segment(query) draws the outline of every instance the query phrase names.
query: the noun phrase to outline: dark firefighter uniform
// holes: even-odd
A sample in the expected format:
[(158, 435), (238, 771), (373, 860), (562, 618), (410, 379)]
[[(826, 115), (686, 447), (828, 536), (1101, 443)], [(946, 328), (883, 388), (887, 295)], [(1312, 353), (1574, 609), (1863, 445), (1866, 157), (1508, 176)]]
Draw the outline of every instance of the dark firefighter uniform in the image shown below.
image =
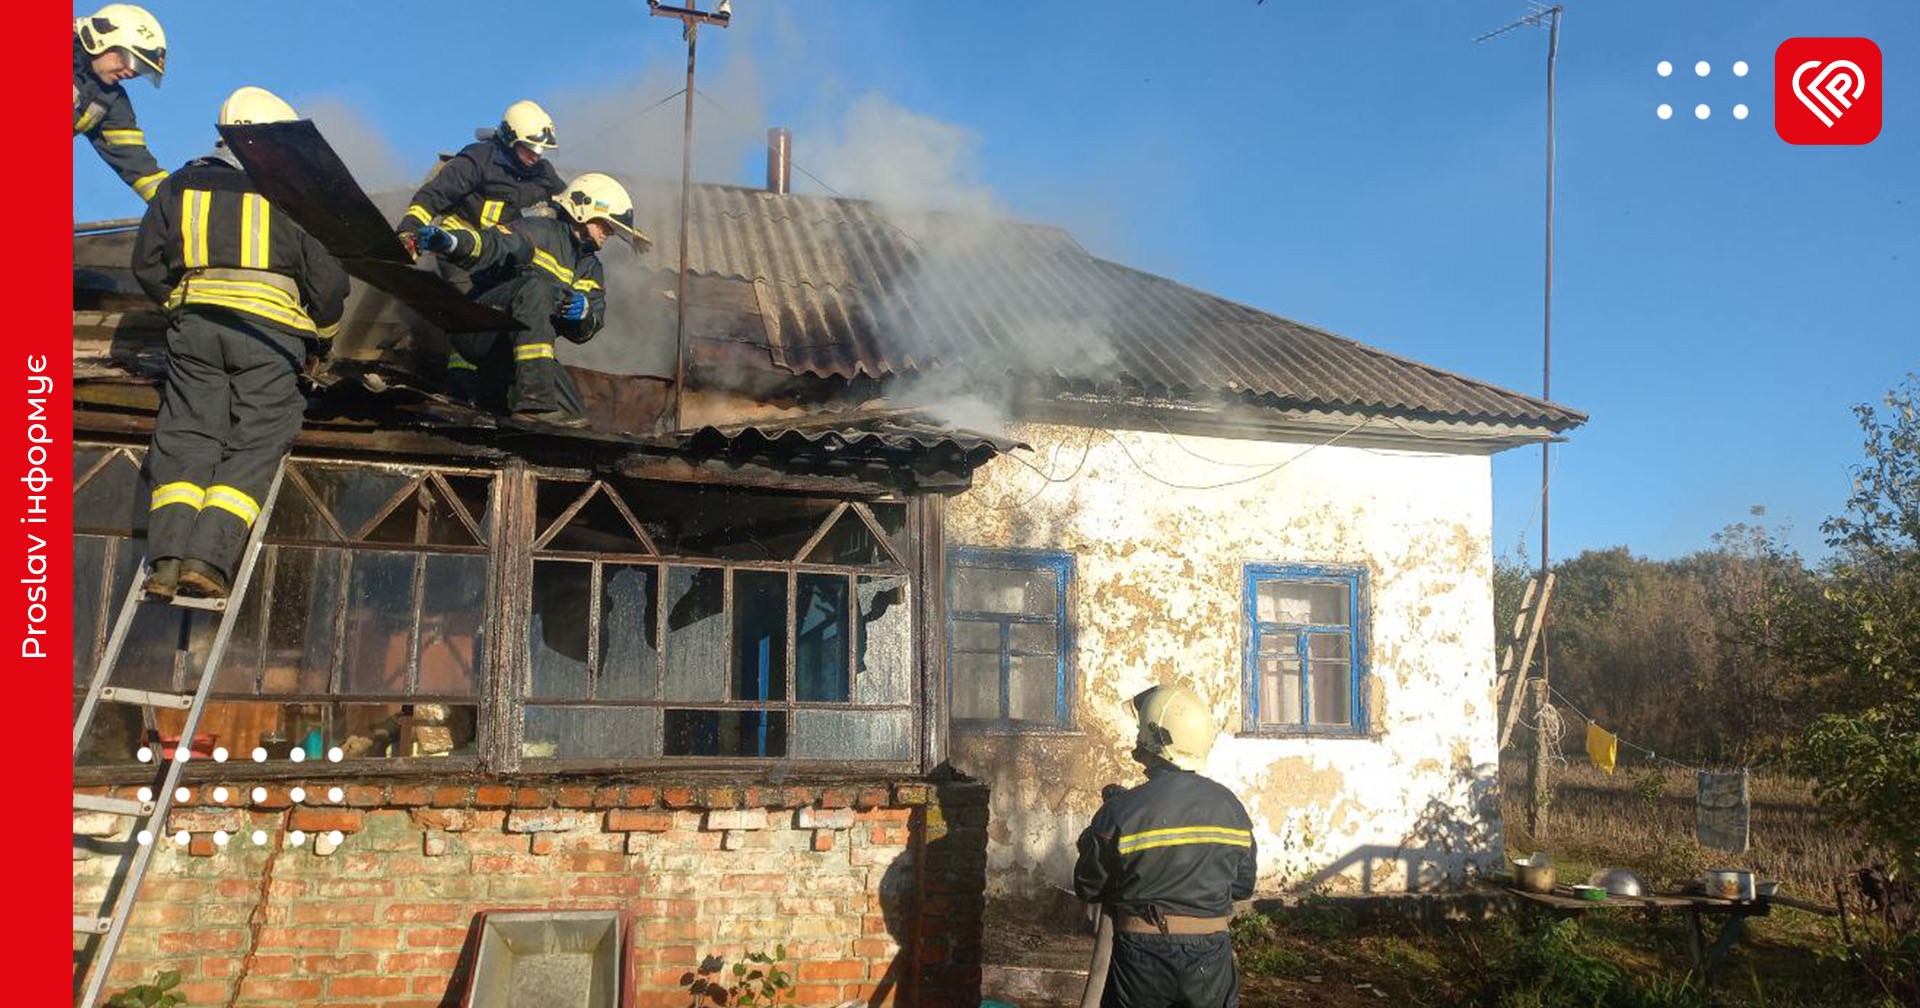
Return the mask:
[(167, 176), (147, 147), (143, 130), (138, 127), (130, 98), (120, 83), (106, 84), (91, 70), (92, 58), (75, 38), (73, 46), (73, 132), (75, 136), (85, 135), (103, 160), (144, 200), (150, 201), (159, 185)]
[[(470, 271), (478, 302), (505, 310), (526, 327), (515, 333), (454, 333), (448, 367), (452, 385), (473, 388), (475, 401), (490, 409), (534, 413), (557, 411), (582, 416), (585, 406), (572, 380), (555, 358), (554, 341), (557, 334), (579, 344), (588, 341), (602, 326), (605, 308), (604, 273), (595, 246), (577, 236), (577, 225), (563, 218), (523, 216), (509, 224), (477, 229), (455, 225), (447, 228), (456, 245), (445, 257)], [(585, 316), (577, 320), (556, 317), (563, 301), (576, 290), (586, 298)]]
[(1227, 928), (1234, 900), (1251, 898), (1256, 878), (1256, 850), (1249, 817), (1240, 801), (1227, 788), (1198, 774), (1163, 763), (1147, 769), (1148, 782), (1113, 796), (1101, 807), (1079, 839), (1074, 881), (1077, 895), (1085, 902), (1103, 904), (1115, 917), (1114, 947), (1102, 1005), (1124, 1008), (1219, 1008), (1238, 1004), (1238, 983)]
[(525, 166), (509, 145), (496, 139), (473, 142), (442, 164), (436, 173), (415, 193), (398, 226), (403, 232), (439, 222), (439, 218), (451, 216), (469, 228), (486, 228), (518, 220), (525, 208), (542, 202), (561, 192), (564, 184), (545, 157)]
[(297, 377), (313, 343), (332, 338), (342, 314), (349, 281), (341, 266), (320, 243), (265, 200), (226, 150), (188, 163), (161, 184), (140, 225), (133, 252), (133, 272), (145, 291), (170, 310), (166, 381), (147, 463), (152, 485), (149, 556), (203, 559), (229, 578), (276, 469), (300, 429), (305, 405)]

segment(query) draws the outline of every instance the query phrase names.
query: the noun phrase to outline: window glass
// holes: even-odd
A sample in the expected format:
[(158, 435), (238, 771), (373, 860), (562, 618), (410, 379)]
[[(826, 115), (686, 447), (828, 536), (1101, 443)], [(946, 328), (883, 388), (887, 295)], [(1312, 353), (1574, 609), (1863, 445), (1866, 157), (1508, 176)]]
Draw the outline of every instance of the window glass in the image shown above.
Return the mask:
[(536, 561), (534, 568), (530, 636), (529, 698), (537, 700), (587, 700), (590, 696), (587, 631), (592, 568), (590, 564), (564, 561)]
[(658, 622), (658, 568), (652, 565), (606, 564), (602, 566), (600, 661), (595, 697), (602, 699), (654, 699), (659, 679)]
[(660, 710), (649, 707), (606, 707), (530, 705), (525, 708), (522, 755), (529, 758), (645, 758), (660, 756), (659, 730)]
[(961, 566), (953, 570), (953, 589), (950, 605), (956, 612), (986, 612), (1033, 615), (1051, 615), (1057, 613), (1059, 602), (1055, 572), (1049, 569), (1011, 569), (981, 566)]
[(418, 673), (417, 693), (429, 696), (470, 696), (478, 694), (488, 618), (488, 578), (486, 557), (469, 555), (428, 555), (425, 559), (423, 595), (419, 622), (417, 651)]
[(712, 711), (667, 709), (665, 713), (665, 756), (681, 756), (775, 758), (787, 755), (787, 713), (783, 711)]
[(911, 758), (913, 749), (911, 712), (905, 709), (885, 712), (816, 710), (808, 709), (793, 712), (792, 756), (805, 759), (842, 759), (853, 753), (872, 759), (904, 761)]
[(1067, 554), (960, 547), (949, 557), (949, 615), (952, 718), (967, 728), (991, 730), (997, 722), (1018, 729), (1065, 727), (1069, 724), (1070, 684), (1066, 663), (1067, 597), (1062, 585), (1071, 576), (1071, 557)]
[(723, 673), (726, 647), (725, 571), (718, 568), (668, 567), (667, 586), (667, 644), (664, 698), (671, 700), (716, 700), (726, 698), (726, 679)]
[(351, 553), (342, 659), (342, 692), (351, 695), (386, 696), (407, 695), (413, 645), (415, 554), (355, 551)]
[(1261, 622), (1291, 624), (1340, 625), (1348, 623), (1347, 610), (1348, 588), (1344, 585), (1331, 585), (1266, 579), (1256, 586), (1257, 617)]
[(1252, 595), (1248, 641), (1252, 652), (1249, 661), (1251, 708), (1245, 717), (1249, 728), (1309, 732), (1322, 731), (1347, 732), (1365, 729), (1365, 714), (1354, 688), (1362, 673), (1361, 653), (1356, 644), (1361, 625), (1354, 610), (1354, 599), (1364, 597), (1364, 570), (1357, 568), (1248, 565), (1247, 571)]
[(906, 704), (911, 700), (913, 661), (911, 608), (908, 603), (908, 578), (904, 575), (863, 575), (858, 576), (859, 658), (857, 677), (858, 702), (865, 704)]

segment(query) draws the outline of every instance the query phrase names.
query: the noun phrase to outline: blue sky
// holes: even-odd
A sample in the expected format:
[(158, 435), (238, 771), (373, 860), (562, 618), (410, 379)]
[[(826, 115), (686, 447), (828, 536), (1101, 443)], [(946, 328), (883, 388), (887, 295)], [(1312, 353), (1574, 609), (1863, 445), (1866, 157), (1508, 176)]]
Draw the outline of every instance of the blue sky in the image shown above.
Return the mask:
[[(704, 180), (758, 183), (764, 127), (793, 126), (796, 161), (849, 195), (901, 181), (878, 173), (857, 110), (881, 109), (935, 165), (910, 180), (1067, 228), (1096, 253), (1481, 379), (1539, 392), (1544, 32), (1522, 31), (1476, 46), (1472, 38), (1525, 11), (1509, 0), (1022, 4), (737, 0), (735, 26), (702, 33), (696, 172)], [(1804, 553), (1820, 554), (1818, 523), (1842, 504), (1860, 440), (1848, 407), (1881, 395), (1920, 360), (1920, 5), (1904, 2), (1568, 0), (1561, 51), (1554, 397), (1593, 415), (1558, 454), (1554, 477), (1553, 552), (1621, 544), (1656, 557), (1687, 553), (1758, 504)], [(676, 30), (637, 0), (362, 4), (151, 2), (168, 29), (173, 70), (163, 91), (135, 83), (135, 106), (158, 157), (169, 168), (207, 148), (218, 102), (240, 83), (268, 85), (314, 117), (372, 182), (409, 181), (516, 97), (538, 98), (560, 115), (563, 170), (639, 165), (677, 170), (678, 103), (633, 116), (677, 87), (685, 55)], [(1791, 147), (1773, 135), (1772, 56), (1779, 41), (1795, 35), (1868, 35), (1885, 56), (1884, 131), (1865, 147)], [(1495, 459), (1496, 548), (1508, 552), (1537, 533), (1538, 451), (1521, 449)], [(77, 143), (74, 176), (77, 220), (137, 214), (136, 199)], [(1653, 111), (1663, 101), (1681, 111), (1664, 122)]]

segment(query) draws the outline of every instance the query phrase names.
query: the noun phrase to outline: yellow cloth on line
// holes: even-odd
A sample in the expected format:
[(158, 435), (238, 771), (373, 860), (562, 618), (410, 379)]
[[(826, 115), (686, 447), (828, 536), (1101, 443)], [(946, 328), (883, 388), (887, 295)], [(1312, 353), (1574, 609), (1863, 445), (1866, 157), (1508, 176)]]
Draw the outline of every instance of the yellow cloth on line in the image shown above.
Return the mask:
[(1614, 773), (1616, 764), (1618, 740), (1616, 736), (1594, 724), (1590, 723), (1587, 728), (1586, 739), (1586, 750), (1594, 767), (1610, 775)]

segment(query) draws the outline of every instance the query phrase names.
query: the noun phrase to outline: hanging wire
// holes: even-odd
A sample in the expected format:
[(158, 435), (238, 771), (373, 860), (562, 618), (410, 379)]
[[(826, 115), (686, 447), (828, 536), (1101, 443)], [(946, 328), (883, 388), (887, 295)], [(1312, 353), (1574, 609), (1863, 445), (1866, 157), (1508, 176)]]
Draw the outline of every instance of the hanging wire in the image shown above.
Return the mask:
[[(1649, 748), (1640, 745), (1615, 734), (1616, 741), (1621, 745), (1645, 754), (1652, 761), (1665, 764), (1675, 769), (1696, 774), (1716, 772), (1685, 764), (1664, 756)], [(1574, 714), (1591, 725), (1598, 725), (1597, 721), (1583, 711), (1556, 688), (1549, 684), (1549, 690), (1552, 696), (1571, 710)], [(1546, 711), (1550, 712), (1554, 709), (1549, 705)]]
[(1365, 418), (1327, 440), (1313, 445), (1287, 459), (1248, 476), (1210, 484), (1190, 484), (1175, 482), (1159, 476), (1146, 468), (1134, 455), (1128, 445), (1112, 431), (1099, 431), (1120, 447), (1127, 460), (1143, 475), (1155, 482), (1174, 489), (1193, 490), (1212, 490), (1254, 482), (1271, 476), (1318, 449), (1332, 445), (1370, 422)]
[(614, 129), (629, 123), (681, 96), (685, 93), (685, 88), (676, 90), (648, 106), (589, 132), (585, 140), (576, 149), (593, 150), (595, 142), (606, 141)]

